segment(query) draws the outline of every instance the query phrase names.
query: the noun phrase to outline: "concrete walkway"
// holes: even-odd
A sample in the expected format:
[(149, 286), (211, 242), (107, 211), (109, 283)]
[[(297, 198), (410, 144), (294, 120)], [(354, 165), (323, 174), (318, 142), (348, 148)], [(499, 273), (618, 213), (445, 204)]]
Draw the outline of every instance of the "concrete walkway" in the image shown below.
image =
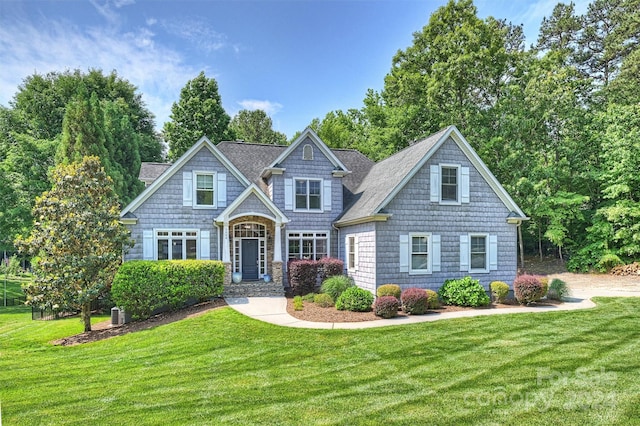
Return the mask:
[(446, 319), (503, 314), (526, 313), (533, 313), (576, 310), (595, 307), (595, 303), (589, 299), (595, 296), (610, 296), (614, 297), (627, 296), (640, 296), (640, 288), (636, 287), (627, 288), (571, 288), (571, 296), (562, 305), (552, 305), (528, 307), (519, 307), (499, 309), (490, 309), (468, 310), (445, 313), (435, 313), (423, 315), (407, 316), (371, 321), (344, 323), (311, 322), (298, 319), (287, 313), (287, 300), (283, 297), (265, 297), (227, 298), (226, 301), (230, 307), (247, 316), (269, 323), (282, 326), (301, 328), (324, 329), (357, 329), (400, 325), (434, 321)]

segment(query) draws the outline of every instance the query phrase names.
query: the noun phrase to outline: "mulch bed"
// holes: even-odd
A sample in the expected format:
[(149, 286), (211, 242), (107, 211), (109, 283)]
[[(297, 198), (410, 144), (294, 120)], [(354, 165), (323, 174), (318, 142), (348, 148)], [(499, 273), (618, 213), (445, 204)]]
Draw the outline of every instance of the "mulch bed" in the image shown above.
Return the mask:
[[(292, 316), (298, 319), (313, 322), (333, 322), (335, 323), (373, 321), (383, 319), (372, 312), (360, 312), (340, 311), (333, 307), (323, 308), (310, 301), (304, 301), (303, 311), (296, 311), (293, 306), (293, 297), (287, 297), (287, 312)], [(503, 304), (493, 303), (487, 306), (475, 308), (470, 307), (450, 306), (443, 306), (437, 309), (431, 310), (427, 313), (442, 313), (472, 310), (505, 309), (513, 308), (521, 306), (518, 302), (512, 299)], [(551, 305), (556, 305), (562, 303), (557, 301), (549, 300), (544, 300), (537, 303), (538, 306)], [(408, 316), (403, 312), (398, 310), (398, 316)]]
[(174, 312), (167, 312), (156, 315), (146, 320), (132, 322), (119, 326), (112, 327), (110, 320), (97, 323), (92, 325), (92, 331), (82, 333), (50, 342), (55, 345), (66, 346), (70, 346), (85, 343), (93, 342), (109, 338), (147, 329), (176, 321), (201, 315), (207, 311), (227, 305), (224, 299), (220, 298), (214, 300), (196, 304)]

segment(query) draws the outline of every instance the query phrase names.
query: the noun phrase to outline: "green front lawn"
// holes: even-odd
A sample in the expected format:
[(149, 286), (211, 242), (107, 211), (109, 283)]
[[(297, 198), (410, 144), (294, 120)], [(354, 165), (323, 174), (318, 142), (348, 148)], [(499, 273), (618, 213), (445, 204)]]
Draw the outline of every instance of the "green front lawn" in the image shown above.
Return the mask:
[(19, 276), (0, 274), (0, 307), (4, 307), (5, 285), (6, 283), (6, 295), (7, 299), (18, 298), (24, 300), (25, 296), (24, 292), (22, 290), (22, 285), (27, 283), (32, 280), (32, 276), (27, 274)]
[(498, 315), (365, 330), (315, 330), (282, 328), (249, 319), (226, 307), (201, 316), (133, 334), (75, 347), (53, 347), (47, 342), (82, 330), (77, 319), (43, 322), (31, 321), (27, 309), (0, 310), (0, 400), (4, 424), (108, 424), (131, 425), (184, 424), (323, 424), (327, 425), (436, 424), (622, 424), (640, 424), (640, 298), (600, 298), (596, 309), (555, 313)]

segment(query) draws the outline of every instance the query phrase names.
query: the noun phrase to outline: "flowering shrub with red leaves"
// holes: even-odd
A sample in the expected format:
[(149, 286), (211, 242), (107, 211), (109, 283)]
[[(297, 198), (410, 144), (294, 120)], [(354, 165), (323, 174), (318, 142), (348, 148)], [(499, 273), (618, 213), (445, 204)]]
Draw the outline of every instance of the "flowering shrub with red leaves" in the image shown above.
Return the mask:
[(517, 277), (514, 282), (514, 294), (519, 303), (524, 304), (529, 304), (540, 300), (545, 295), (545, 290), (539, 276), (526, 274)]
[(418, 315), (426, 313), (428, 306), (428, 300), (427, 293), (424, 289), (416, 288), (410, 288), (403, 291), (401, 295), (402, 308), (405, 313), (409, 314), (413, 314)]
[(394, 296), (382, 296), (378, 297), (374, 303), (373, 308), (375, 315), (384, 318), (392, 318), (397, 316), (397, 312), (399, 308), (399, 303), (398, 299)]

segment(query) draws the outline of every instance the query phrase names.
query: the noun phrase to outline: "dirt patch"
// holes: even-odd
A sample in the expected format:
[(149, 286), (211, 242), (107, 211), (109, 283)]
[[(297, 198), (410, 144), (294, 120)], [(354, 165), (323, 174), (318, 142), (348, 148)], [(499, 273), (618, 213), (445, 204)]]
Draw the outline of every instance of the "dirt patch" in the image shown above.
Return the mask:
[(50, 342), (55, 345), (68, 346), (97, 341), (138, 331), (144, 330), (176, 321), (201, 315), (211, 310), (227, 305), (224, 299), (220, 298), (190, 306), (179, 311), (162, 313), (154, 316), (146, 320), (132, 322), (119, 326), (112, 327), (110, 320), (97, 323), (92, 325), (92, 331), (82, 333)]

